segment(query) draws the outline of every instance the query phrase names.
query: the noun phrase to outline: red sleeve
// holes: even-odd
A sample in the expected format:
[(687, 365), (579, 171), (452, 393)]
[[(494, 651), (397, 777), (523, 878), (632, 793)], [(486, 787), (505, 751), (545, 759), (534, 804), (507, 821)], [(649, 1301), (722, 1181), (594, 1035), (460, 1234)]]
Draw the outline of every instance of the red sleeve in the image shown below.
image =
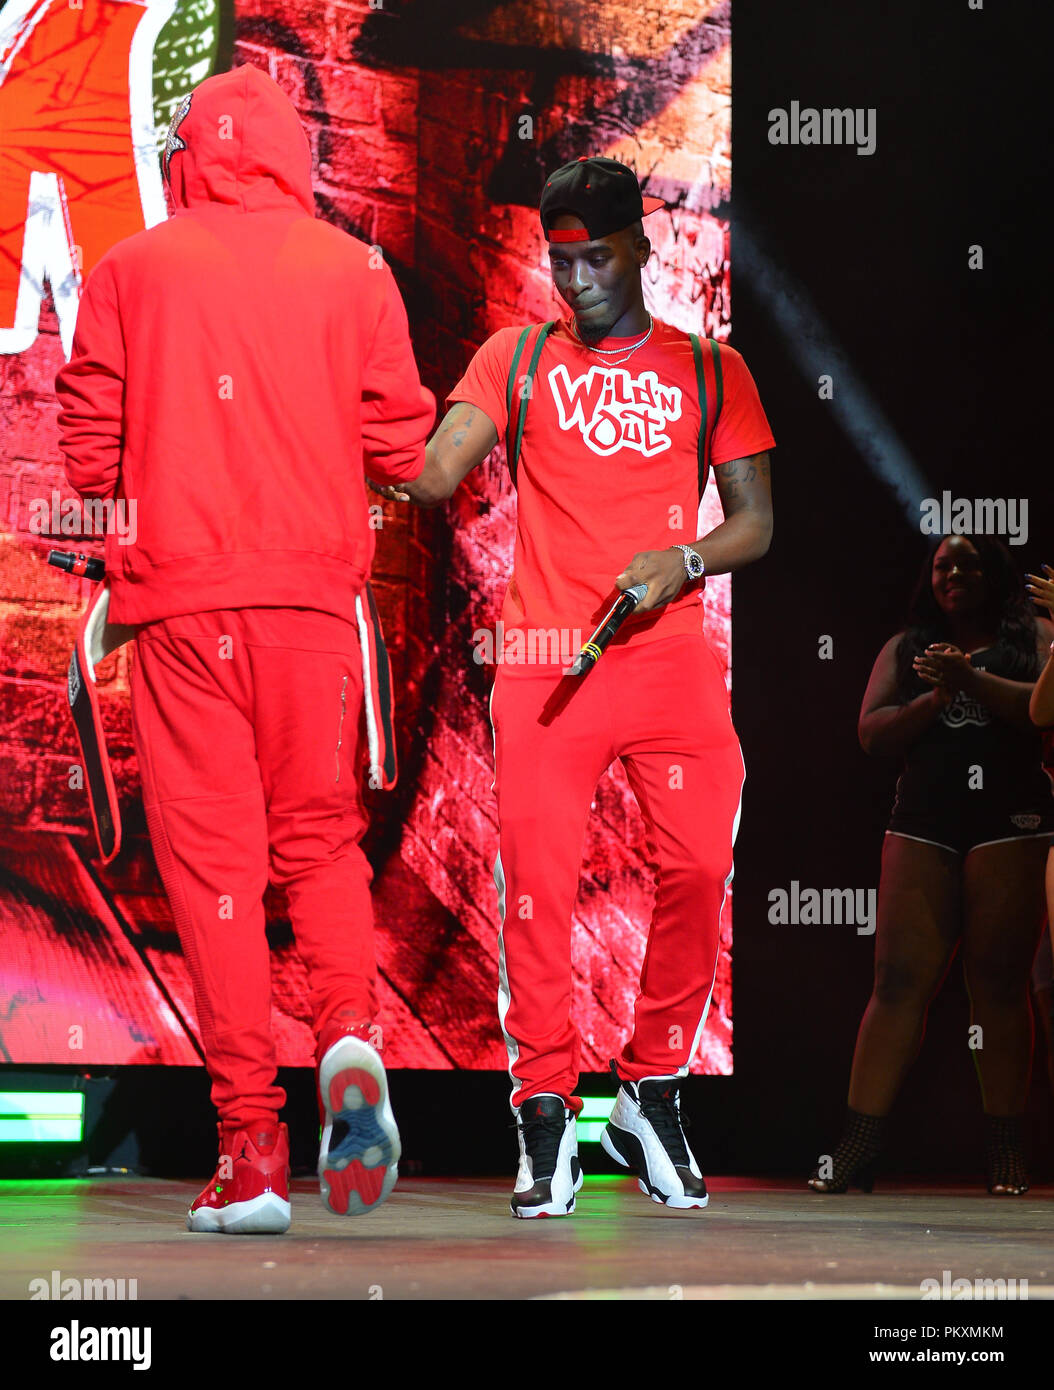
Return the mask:
[(447, 397), (447, 406), (462, 401), (475, 405), (490, 418), (500, 438), (504, 437), (507, 425), (507, 380), (514, 353), (522, 328), (513, 327), (499, 330), (486, 340), (473, 357), (464, 374)]
[(386, 265), (382, 272), (385, 277), (380, 312), (372, 341), (364, 360), (362, 378), (361, 428), (365, 473), (382, 485), (410, 481), (420, 476), (425, 464), (425, 445), (435, 419), (435, 398), (421, 383), (410, 339), (405, 307), (393, 276)]
[(107, 498), (116, 491), (121, 462), (125, 351), (112, 263), (104, 257), (87, 277), (80, 301), (70, 359), (57, 373), (55, 387), (61, 408), (58, 416), (59, 440), (68, 481), (81, 496)]
[(729, 346), (722, 344), (719, 348), (723, 379), (723, 403), (711, 442), (710, 463), (714, 468), (738, 458), (748, 457), (775, 447), (775, 442), (754, 381), (741, 355)]

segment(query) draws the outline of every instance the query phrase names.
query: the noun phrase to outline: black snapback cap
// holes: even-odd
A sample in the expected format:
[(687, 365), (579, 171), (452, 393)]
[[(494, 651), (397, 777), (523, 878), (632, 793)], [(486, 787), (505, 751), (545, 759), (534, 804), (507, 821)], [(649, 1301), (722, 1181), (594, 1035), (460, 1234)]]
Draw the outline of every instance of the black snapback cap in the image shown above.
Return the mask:
[[(561, 242), (594, 240), (622, 230), (636, 221), (666, 205), (663, 199), (642, 195), (639, 182), (632, 169), (618, 161), (604, 156), (583, 156), (557, 169), (547, 180), (540, 202), (540, 216), (544, 232), (551, 242)], [(571, 213), (584, 223), (584, 229), (552, 231), (548, 223), (559, 213)]]

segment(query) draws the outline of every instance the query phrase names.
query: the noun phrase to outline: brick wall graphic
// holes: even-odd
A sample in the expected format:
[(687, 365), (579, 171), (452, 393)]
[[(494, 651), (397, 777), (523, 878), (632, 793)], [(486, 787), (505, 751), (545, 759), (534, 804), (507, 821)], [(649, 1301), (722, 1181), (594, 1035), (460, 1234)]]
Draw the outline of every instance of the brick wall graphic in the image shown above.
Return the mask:
[[(647, 221), (655, 253), (645, 275), (648, 307), (663, 320), (725, 340), (729, 335), (730, 5), (686, 0), (644, 10), (624, 0), (464, 0), (318, 4), (316, 0), (237, 0), (228, 54), (223, 51), (223, 13), (209, 0), (161, 9), (127, 0), (84, 0), (83, 10), (9, 0), (0, 17), (0, 275), (0, 633), (4, 747), (0, 831), (0, 1057), (21, 1062), (194, 1062), (201, 1055), (189, 984), (145, 835), (127, 703), (128, 648), (100, 668), (101, 692), (125, 826), (125, 847), (106, 871), (94, 862), (84, 793), (70, 784), (77, 749), (64, 701), (65, 665), (89, 586), (42, 564), (50, 545), (102, 553), (99, 542), (33, 529), (43, 498), (56, 518), (69, 494), (59, 461), (52, 380), (68, 349), (70, 297), (78, 292), (76, 256), (63, 253), (55, 207), (63, 211), (65, 246), (82, 246), (84, 274), (105, 247), (154, 215), (142, 197), (133, 112), (115, 117), (125, 60), (144, 25), (154, 26), (154, 130), (162, 129), (193, 63), (261, 65), (290, 93), (312, 141), (317, 214), (382, 249), (406, 296), (422, 373), (441, 401), (483, 339), (497, 328), (556, 316), (535, 206), (546, 172), (583, 152), (625, 159), (670, 206)], [(401, 780), (394, 794), (370, 793), (385, 1054), (389, 1066), (505, 1067), (496, 1015), (498, 905), (491, 875), (497, 840), (487, 699), (493, 671), (472, 661), (474, 631), (495, 625), (511, 562), (515, 504), (500, 446), (444, 510), (426, 514), (388, 505), (373, 576), (395, 672)], [(604, 1070), (630, 1020), (653, 895), (639, 813), (618, 766), (597, 786), (574, 921), (574, 1001), (586, 1069)], [(307, 1065), (311, 1054), (303, 977), (281, 899), (267, 898), (280, 1061)], [(730, 900), (715, 991), (696, 1071), (731, 1071)], [(716, 580), (707, 588), (707, 635), (728, 670), (729, 583)], [(110, 94), (65, 140), (59, 109), (95, 86)], [(36, 242), (20, 230), (37, 207), (29, 183), (38, 171), (51, 180)], [(702, 530), (721, 519), (713, 486), (702, 504)], [(76, 52), (84, 61), (75, 78), (62, 65)], [(26, 192), (11, 194), (10, 169)], [(112, 162), (91, 166), (96, 148)]]

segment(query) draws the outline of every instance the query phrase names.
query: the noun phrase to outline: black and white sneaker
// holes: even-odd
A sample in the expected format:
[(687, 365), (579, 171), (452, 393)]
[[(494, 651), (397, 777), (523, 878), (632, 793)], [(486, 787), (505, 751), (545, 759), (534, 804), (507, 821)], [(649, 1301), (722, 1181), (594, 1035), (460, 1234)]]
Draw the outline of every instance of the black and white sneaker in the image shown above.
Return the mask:
[(680, 1115), (679, 1099), (680, 1077), (645, 1078), (636, 1083), (622, 1081), (611, 1117), (601, 1137), (601, 1146), (617, 1163), (638, 1173), (640, 1189), (654, 1201), (675, 1208), (705, 1208), (709, 1200), (705, 1182), (685, 1138)]
[(561, 1216), (573, 1213), (575, 1206), (575, 1193), (582, 1187), (583, 1177), (577, 1153), (576, 1118), (560, 1096), (544, 1094), (530, 1097), (524, 1101), (517, 1114), (517, 1131), (520, 1154), (519, 1168), (511, 1204), (512, 1215), (521, 1218)]

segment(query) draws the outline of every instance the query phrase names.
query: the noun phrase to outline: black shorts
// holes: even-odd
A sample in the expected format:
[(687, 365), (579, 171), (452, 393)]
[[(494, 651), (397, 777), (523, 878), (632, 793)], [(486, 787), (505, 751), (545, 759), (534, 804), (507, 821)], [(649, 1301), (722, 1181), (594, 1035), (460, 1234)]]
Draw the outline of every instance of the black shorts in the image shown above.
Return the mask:
[(1007, 802), (993, 804), (993, 798), (967, 792), (957, 796), (954, 802), (949, 800), (926, 807), (904, 806), (898, 801), (887, 827), (887, 832), (939, 846), (963, 856), (980, 846), (1020, 839), (1049, 839), (1054, 836), (1054, 806), (1040, 802), (1024, 807)]

